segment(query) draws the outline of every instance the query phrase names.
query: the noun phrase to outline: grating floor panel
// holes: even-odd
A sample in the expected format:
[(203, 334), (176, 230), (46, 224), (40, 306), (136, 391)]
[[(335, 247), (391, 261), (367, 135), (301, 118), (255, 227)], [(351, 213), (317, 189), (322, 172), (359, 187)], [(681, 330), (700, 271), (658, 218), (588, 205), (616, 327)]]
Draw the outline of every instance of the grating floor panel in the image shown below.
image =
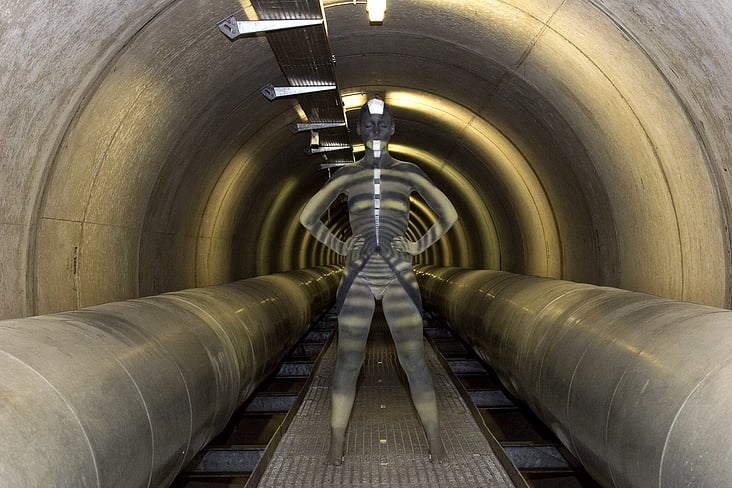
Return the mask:
[(369, 337), (366, 360), (359, 381), (358, 392), (347, 435), (345, 462), (340, 466), (327, 465), (325, 461), (329, 439), (330, 395), (329, 389), (336, 360), (336, 342), (332, 343), (319, 364), (313, 381), (293, 421), (274, 452), (258, 486), (263, 487), (448, 487), (479, 486), (489, 488), (514, 486), (505, 470), (496, 457), (448, 374), (430, 346), (426, 343), (426, 357), (435, 381), (443, 440), (448, 454), (448, 461), (441, 463), (429, 462), (426, 438), (410, 400), (406, 379), (400, 369), (394, 346), (383, 317), (377, 314)]

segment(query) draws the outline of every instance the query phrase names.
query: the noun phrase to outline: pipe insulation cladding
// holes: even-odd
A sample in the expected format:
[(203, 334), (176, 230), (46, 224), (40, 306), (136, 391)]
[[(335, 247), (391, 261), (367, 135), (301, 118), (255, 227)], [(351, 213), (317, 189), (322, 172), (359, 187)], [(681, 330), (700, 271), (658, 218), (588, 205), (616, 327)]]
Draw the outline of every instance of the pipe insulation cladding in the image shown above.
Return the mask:
[(494, 271), (424, 266), (417, 271), (426, 307), (443, 316), (454, 330), (496, 370), (505, 387), (525, 402), (553, 431), (602, 485), (621, 487), (713, 487), (732, 486), (732, 336), (732, 311), (617, 289)]
[(106, 487), (168, 486), (179, 470), (225, 426), (233, 412), (276, 367), (286, 352), (297, 342), (314, 318), (332, 302), (341, 272), (338, 267), (321, 267), (248, 279), (225, 285), (186, 290), (127, 301), (110, 303), (70, 312), (0, 322), (0, 485), (17, 487), (22, 486)]

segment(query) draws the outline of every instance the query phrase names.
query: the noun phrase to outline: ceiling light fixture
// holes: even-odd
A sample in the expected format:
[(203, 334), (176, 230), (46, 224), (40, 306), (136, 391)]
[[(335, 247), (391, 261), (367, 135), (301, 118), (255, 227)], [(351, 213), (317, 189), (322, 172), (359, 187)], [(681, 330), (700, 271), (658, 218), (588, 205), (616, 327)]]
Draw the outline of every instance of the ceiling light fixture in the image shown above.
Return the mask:
[(366, 9), (368, 14), (370, 24), (378, 25), (383, 23), (385, 17), (386, 5), (386, 0), (351, 0), (347, 1), (328, 3), (324, 4), (322, 8), (327, 9), (342, 6), (350, 5), (354, 6), (359, 5), (366, 5)]
[(367, 0), (366, 8), (368, 13), (370, 23), (378, 24), (383, 23), (385, 15), (386, 7), (386, 0)]

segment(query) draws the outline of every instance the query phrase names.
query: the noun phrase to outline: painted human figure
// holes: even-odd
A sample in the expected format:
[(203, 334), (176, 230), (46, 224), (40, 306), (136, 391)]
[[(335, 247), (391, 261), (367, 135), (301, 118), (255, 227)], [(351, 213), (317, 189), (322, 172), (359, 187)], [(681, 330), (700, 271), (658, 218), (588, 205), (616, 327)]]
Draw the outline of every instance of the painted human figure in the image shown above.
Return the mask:
[[(457, 220), (456, 211), (448, 199), (416, 165), (391, 158), (387, 145), (395, 129), (392, 110), (379, 99), (372, 99), (360, 109), (357, 131), (365, 145), (365, 156), (354, 164), (341, 168), (307, 204), (300, 217), (301, 223), (321, 242), (340, 255), (346, 256), (345, 270), (337, 295), (338, 321), (338, 357), (332, 387), (331, 441), (328, 462), (337, 465), (342, 463), (346, 430), (356, 394), (356, 383), (365, 355), (365, 349), (376, 300), (381, 300), (383, 311), (394, 341), (400, 363), (407, 376), (412, 399), (426, 434), (432, 459), (438, 461), (445, 457), (445, 449), (440, 436), (435, 392), (431, 375), (425, 362), (422, 332), (421, 300), (410, 256), (419, 254), (436, 242)], [(429, 230), (415, 242), (405, 237), (409, 218), (410, 194), (418, 192), (439, 218)], [(345, 242), (337, 238), (321, 221), (321, 217), (340, 194), (346, 194), (348, 201), (349, 221), (353, 235)]]

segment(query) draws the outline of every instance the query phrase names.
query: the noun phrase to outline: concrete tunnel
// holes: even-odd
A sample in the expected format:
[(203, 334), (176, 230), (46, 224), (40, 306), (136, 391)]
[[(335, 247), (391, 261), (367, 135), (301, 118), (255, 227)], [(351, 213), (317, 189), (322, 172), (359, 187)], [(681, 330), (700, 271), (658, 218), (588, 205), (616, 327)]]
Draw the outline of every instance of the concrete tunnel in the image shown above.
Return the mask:
[[(444, 239), (417, 260), (424, 264), (500, 271), (605, 286), (726, 310), (732, 305), (729, 225), (731, 221), (729, 156), (732, 152), (732, 43), (732, 5), (722, 0), (695, 2), (600, 0), (391, 1), (383, 25), (369, 24), (363, 2), (323, 1), (341, 94), (350, 126), (367, 94), (382, 94), (394, 109), (397, 130), (390, 147), (396, 157), (418, 163), (455, 204), (461, 219)], [(259, 89), (283, 77), (264, 35), (230, 42), (215, 26), (229, 15), (253, 19), (254, 9), (248, 2), (186, 0), (159, 2), (82, 2), (71, 6), (48, 2), (12, 2), (0, 7), (1, 80), (0, 237), (3, 243), (0, 318), (10, 321), (216, 284), (339, 262), (309, 237), (298, 222), (299, 210), (329, 176), (302, 150), (308, 141), (287, 131), (288, 124), (303, 117), (295, 100), (267, 101)], [(414, 202), (411, 232), (417, 235), (429, 226), (429, 210)], [(346, 231), (346, 214), (335, 210), (332, 225)]]

